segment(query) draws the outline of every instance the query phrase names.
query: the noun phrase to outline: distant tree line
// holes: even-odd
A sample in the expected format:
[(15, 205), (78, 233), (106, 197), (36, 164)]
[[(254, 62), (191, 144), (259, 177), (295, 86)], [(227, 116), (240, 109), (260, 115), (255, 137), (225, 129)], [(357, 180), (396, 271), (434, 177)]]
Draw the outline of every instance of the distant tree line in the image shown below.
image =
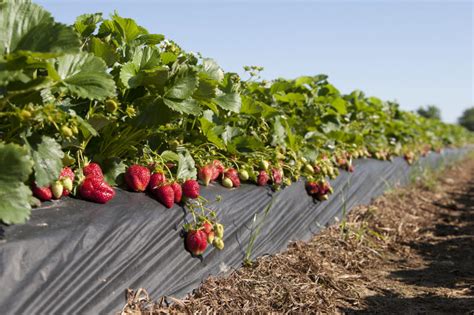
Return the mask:
[[(462, 115), (458, 119), (458, 123), (470, 131), (474, 131), (474, 106), (465, 110)], [(418, 108), (417, 113), (422, 116), (428, 118), (441, 120), (441, 111), (437, 106), (433, 105), (429, 105), (427, 106)]]

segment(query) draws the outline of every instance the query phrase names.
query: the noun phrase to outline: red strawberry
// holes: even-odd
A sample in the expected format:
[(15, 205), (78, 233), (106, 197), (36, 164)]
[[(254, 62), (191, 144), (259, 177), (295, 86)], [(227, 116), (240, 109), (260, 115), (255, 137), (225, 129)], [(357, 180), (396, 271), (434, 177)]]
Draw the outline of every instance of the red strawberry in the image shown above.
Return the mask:
[(150, 177), (150, 179), (148, 184), (148, 188), (151, 192), (155, 188), (166, 182), (166, 178), (164, 174), (159, 172), (157, 173), (153, 173)]
[(83, 174), (87, 177), (93, 176), (98, 178), (103, 179), (103, 174), (102, 170), (98, 164), (96, 163), (89, 163), (88, 165), (84, 166), (83, 170)]
[(75, 175), (71, 168), (69, 167), (64, 167), (61, 172), (59, 178), (60, 179), (62, 179), (66, 177), (70, 178), (73, 182), (74, 181)]
[(353, 171), (354, 173), (354, 169), (355, 170), (353, 165), (349, 165), (348, 167), (348, 171), (352, 173)]
[(147, 167), (135, 164), (135, 165), (130, 166), (127, 170), (125, 174), (125, 181), (128, 187), (132, 190), (137, 192), (141, 192), (145, 191), (150, 181), (150, 171)]
[(186, 241), (186, 247), (193, 255), (197, 256), (203, 254), (207, 247), (207, 234), (202, 230), (189, 230), (187, 233), (185, 243)]
[(212, 163), (212, 164), (214, 167), (214, 172), (212, 177), (211, 180), (216, 180), (224, 171), (224, 166), (221, 161), (217, 160), (214, 160)]
[(98, 203), (106, 203), (112, 199), (115, 195), (115, 190), (102, 179), (94, 176), (90, 176), (85, 178), (85, 179), (79, 187), (79, 194), (83, 199), (91, 201)]
[(207, 235), (208, 234), (213, 230), (213, 227), (211, 223), (207, 221), (205, 222), (204, 222), (202, 226), (203, 226), (203, 229)]
[(232, 181), (233, 187), (239, 187), (240, 185), (240, 179), (237, 170), (233, 169), (234, 168), (230, 168), (225, 171), (224, 176), (225, 177), (229, 178)]
[(174, 182), (170, 184), (170, 185), (174, 192), (174, 202), (176, 203), (180, 203), (182, 199), (182, 188), (180, 184), (176, 182)]
[(319, 187), (318, 183), (314, 182), (307, 182), (306, 185), (306, 187), (308, 194), (312, 195), (318, 193), (319, 191)]
[(262, 170), (259, 173), (258, 177), (257, 175), (257, 185), (260, 186), (265, 186), (268, 182), (270, 178), (269, 177), (266, 171)]
[(322, 195), (326, 195), (329, 191), (330, 193), (331, 188), (328, 182), (321, 182), (319, 185), (319, 193)]
[(200, 168), (198, 174), (199, 179), (202, 181), (205, 186), (208, 186), (209, 183), (213, 177), (216, 172), (216, 169), (211, 163)]
[(185, 196), (192, 199), (199, 197), (200, 192), (200, 188), (198, 183), (196, 180), (190, 179), (188, 180), (187, 180), (183, 183), (182, 188), (184, 196)]
[(272, 173), (272, 180), (274, 184), (279, 185), (282, 183), (283, 176), (282, 171), (282, 170), (277, 168), (273, 168), (271, 169)]
[(175, 198), (175, 193), (171, 185), (167, 184), (158, 187), (153, 190), (153, 194), (159, 202), (161, 202), (164, 206), (168, 208), (172, 208), (174, 204)]
[(33, 195), (39, 199), (43, 201), (48, 201), (52, 199), (53, 195), (51, 190), (50, 187), (39, 187), (34, 184), (32, 188)]

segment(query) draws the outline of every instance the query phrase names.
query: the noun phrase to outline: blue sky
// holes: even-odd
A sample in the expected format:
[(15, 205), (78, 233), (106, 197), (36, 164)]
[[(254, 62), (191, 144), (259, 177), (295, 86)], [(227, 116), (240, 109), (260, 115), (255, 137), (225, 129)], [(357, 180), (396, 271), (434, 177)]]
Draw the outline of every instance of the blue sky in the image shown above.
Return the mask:
[(473, 24), (474, 6), (472, 1), (346, 1), (223, 1), (100, 1), (42, 0), (37, 2), (53, 13), (57, 21), (71, 24), (77, 15), (84, 13), (103, 12), (106, 16), (116, 9), (120, 15), (133, 18), (152, 33), (160, 33), (173, 40), (187, 50), (201, 52), (204, 56), (213, 58), (227, 71), (243, 73), (242, 65), (259, 65), (265, 68), (262, 75), (266, 80), (278, 77), (293, 78), (301, 75), (328, 74), (332, 83), (345, 93), (357, 88), (386, 100), (397, 100), (404, 109), (411, 110), (423, 105), (434, 104), (440, 107), (444, 121), (455, 122), (465, 108), (474, 106), (474, 28)]

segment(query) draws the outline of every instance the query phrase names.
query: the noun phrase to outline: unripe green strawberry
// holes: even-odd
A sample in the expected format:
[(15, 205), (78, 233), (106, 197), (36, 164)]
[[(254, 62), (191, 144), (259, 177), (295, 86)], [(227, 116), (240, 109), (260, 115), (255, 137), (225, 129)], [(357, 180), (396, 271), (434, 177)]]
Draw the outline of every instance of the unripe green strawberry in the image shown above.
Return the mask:
[(205, 234), (207, 234), (207, 240), (208, 244), (213, 244), (213, 242), (215, 239), (215, 235), (214, 231), (210, 231), (210, 232)]
[(71, 191), (73, 188), (73, 182), (69, 177), (65, 177), (61, 179), (61, 182), (64, 188), (65, 189), (69, 191)]
[(285, 159), (285, 155), (281, 154), (283, 153), (277, 152), (275, 157), (276, 157), (277, 160), (283, 160)]
[(307, 163), (307, 159), (305, 157), (301, 157), (301, 159), (300, 159), (302, 163), (306, 163), (305, 164)]
[(261, 170), (266, 170), (264, 171), (268, 170), (269, 166), (270, 165), (268, 161), (264, 160), (260, 160), (259, 165), (259, 166)]
[(225, 176), (222, 180), (222, 185), (227, 188), (232, 188), (233, 186), (232, 180), (230, 178), (226, 177)]
[(72, 125), (74, 126), (71, 126), (71, 131), (72, 129), (73, 134), (77, 135), (79, 132), (78, 127), (76, 125)]
[(68, 126), (64, 125), (61, 128), (61, 132), (64, 137), (69, 138), (73, 136), (73, 132), (72, 131)]
[(314, 173), (314, 168), (309, 164), (305, 164), (305, 171), (309, 173)]
[(51, 190), (54, 197), (54, 199), (58, 199), (62, 196), (64, 188), (60, 181), (55, 181), (51, 186)]
[(222, 239), (223, 238), (218, 237), (215, 237), (212, 244), (213, 244), (213, 245), (216, 249), (221, 250), (224, 248), (224, 243)]
[(284, 181), (285, 185), (290, 186), (292, 183), (291, 179), (287, 177), (287, 178), (284, 179)]
[(224, 232), (224, 226), (222, 224), (218, 223), (216, 223), (215, 226), (215, 236), (219, 238), (223, 238)]
[(249, 178), (249, 174), (246, 169), (241, 169), (238, 174), (240, 179), (241, 180), (243, 181), (247, 181)]
[(29, 110), (23, 109), (20, 112), (20, 116), (21, 120), (25, 121), (30, 119), (32, 117), (32, 113)]

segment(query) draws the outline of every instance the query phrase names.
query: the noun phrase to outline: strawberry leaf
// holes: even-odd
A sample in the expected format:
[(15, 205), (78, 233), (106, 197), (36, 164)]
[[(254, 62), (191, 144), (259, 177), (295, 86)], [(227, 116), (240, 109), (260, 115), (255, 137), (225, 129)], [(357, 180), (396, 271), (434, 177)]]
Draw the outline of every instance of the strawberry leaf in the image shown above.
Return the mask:
[(84, 53), (68, 54), (57, 58), (56, 69), (58, 75), (61, 83), (60, 91), (67, 92), (78, 97), (90, 99), (104, 99), (115, 95), (115, 83), (110, 75), (106, 71), (106, 66), (103, 60), (90, 54)]
[(188, 74), (184, 76), (177, 79), (172, 87), (165, 92), (165, 97), (169, 99), (173, 99), (184, 100), (190, 97), (193, 93), (197, 85), (198, 81), (196, 75), (192, 73), (188, 73)]
[(180, 152), (179, 151), (178, 156), (179, 157), (178, 164), (177, 172), (176, 176), (178, 180), (195, 179), (197, 174), (197, 171), (195, 167), (195, 162), (187, 150), (184, 150)]
[(27, 144), (34, 162), (35, 180), (36, 184), (40, 187), (48, 186), (53, 182), (58, 179), (62, 166), (62, 159), (64, 155), (60, 145), (53, 139), (43, 135), (41, 138), (37, 137), (29, 138)]
[(79, 51), (80, 44), (78, 36), (71, 28), (59, 23), (55, 23), (50, 13), (45, 10), (39, 5), (25, 1), (7, 1), (0, 3), (0, 35), (0, 51), (6, 54), (17, 51), (50, 52), (75, 52)]
[(165, 98), (163, 100), (165, 105), (166, 105), (171, 109), (180, 113), (190, 114), (193, 115), (198, 116), (201, 112), (202, 110), (199, 105), (198, 102), (191, 98), (184, 100), (178, 101), (180, 100), (172, 100)]
[(24, 183), (28, 178), (32, 171), (33, 162), (28, 154), (28, 150), (15, 144), (8, 144), (0, 143), (0, 221), (10, 224), (24, 223), (29, 217), (31, 207), (29, 202), (32, 195), (31, 191)]
[(217, 97), (216, 99), (215, 97), (215, 103), (220, 107), (223, 109), (233, 112), (237, 113), (240, 111), (241, 105), (241, 98), (239, 94), (235, 93), (229, 93)]

